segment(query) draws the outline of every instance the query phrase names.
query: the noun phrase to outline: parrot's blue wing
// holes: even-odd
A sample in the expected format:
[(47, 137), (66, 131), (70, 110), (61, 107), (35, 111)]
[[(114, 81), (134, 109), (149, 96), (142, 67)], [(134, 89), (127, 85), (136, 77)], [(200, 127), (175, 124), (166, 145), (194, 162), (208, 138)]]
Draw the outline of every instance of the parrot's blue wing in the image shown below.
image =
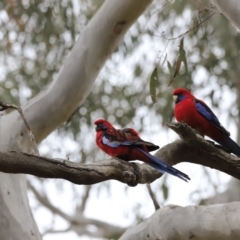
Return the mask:
[(199, 114), (201, 115), (211, 123), (224, 133), (228, 135), (229, 136), (230, 134), (222, 125), (219, 121), (215, 114), (212, 111), (204, 102), (198, 99), (196, 99), (195, 102), (196, 108)]

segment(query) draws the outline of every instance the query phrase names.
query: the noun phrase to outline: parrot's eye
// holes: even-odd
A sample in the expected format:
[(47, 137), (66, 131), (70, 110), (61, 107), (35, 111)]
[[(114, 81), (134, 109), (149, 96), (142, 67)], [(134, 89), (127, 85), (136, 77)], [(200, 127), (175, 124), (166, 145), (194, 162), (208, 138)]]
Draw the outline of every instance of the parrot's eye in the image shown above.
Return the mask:
[(174, 95), (173, 97), (175, 101), (176, 104), (185, 99), (187, 97), (184, 95)]
[(96, 131), (98, 131), (106, 130), (108, 128), (106, 126), (102, 124), (100, 124), (96, 125), (96, 129), (95, 127)]
[(100, 131), (101, 130), (99, 125), (96, 125), (95, 129), (96, 131)]

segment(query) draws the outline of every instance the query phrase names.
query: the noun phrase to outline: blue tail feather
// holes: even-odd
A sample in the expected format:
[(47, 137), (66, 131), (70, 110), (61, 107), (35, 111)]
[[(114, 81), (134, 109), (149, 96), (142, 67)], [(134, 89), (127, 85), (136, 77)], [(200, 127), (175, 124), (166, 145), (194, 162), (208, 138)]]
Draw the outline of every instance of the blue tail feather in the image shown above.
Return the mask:
[(225, 136), (224, 140), (223, 141), (219, 141), (215, 140), (217, 142), (222, 145), (222, 146), (226, 148), (236, 155), (236, 156), (240, 157), (240, 146), (228, 136)]
[(147, 163), (147, 164), (163, 173), (168, 173), (181, 179), (187, 182), (189, 182), (186, 180), (190, 180), (189, 176), (173, 167), (157, 158), (154, 156), (143, 150), (139, 148), (138, 149), (152, 160), (152, 163)]

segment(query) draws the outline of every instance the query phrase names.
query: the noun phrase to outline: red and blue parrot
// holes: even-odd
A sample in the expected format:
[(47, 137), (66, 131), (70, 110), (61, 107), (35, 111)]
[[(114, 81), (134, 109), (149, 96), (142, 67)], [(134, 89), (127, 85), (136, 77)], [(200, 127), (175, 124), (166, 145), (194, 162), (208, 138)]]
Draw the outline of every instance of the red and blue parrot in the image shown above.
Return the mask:
[(185, 181), (190, 180), (189, 176), (174, 168), (168, 164), (155, 157), (148, 152), (153, 151), (159, 148), (158, 146), (153, 144), (153, 143), (142, 140), (137, 132), (133, 128), (115, 129), (112, 124), (107, 121), (103, 119), (99, 119), (94, 122), (96, 126), (96, 143), (99, 148), (112, 157), (118, 158), (118, 159), (126, 161), (139, 160), (144, 162), (161, 172), (164, 173), (166, 172), (180, 178)]
[(195, 129), (203, 136), (207, 136), (209, 137), (239, 157), (240, 157), (240, 146), (236, 143), (230, 138), (230, 134), (221, 124), (216, 116), (212, 111), (203, 101), (196, 98), (186, 89), (182, 88), (178, 88), (173, 91), (173, 95), (175, 100), (175, 104), (174, 115), (178, 122), (184, 122), (190, 126)]

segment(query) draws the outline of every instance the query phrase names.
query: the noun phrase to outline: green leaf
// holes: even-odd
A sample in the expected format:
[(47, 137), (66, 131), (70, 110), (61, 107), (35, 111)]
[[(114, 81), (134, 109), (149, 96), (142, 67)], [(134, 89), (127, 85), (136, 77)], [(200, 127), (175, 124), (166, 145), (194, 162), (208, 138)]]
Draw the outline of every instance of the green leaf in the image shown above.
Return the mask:
[(167, 53), (166, 53), (162, 62), (161, 66), (163, 66), (165, 63), (167, 59)]
[(165, 183), (163, 183), (162, 188), (164, 200), (167, 200), (168, 198), (169, 191), (167, 185), (166, 187)]
[(181, 57), (181, 61), (183, 62), (185, 66), (185, 70), (188, 75), (188, 66), (187, 62), (186, 53), (184, 49), (184, 38), (182, 38), (180, 42), (180, 47), (179, 52)]
[(175, 69), (173, 77), (174, 78), (177, 76), (180, 70), (182, 60), (181, 55), (179, 55), (176, 62), (175, 67)]
[(142, 73), (142, 69), (140, 65), (138, 63), (135, 67), (134, 71), (134, 75), (137, 77), (139, 77)]
[(155, 67), (151, 75), (150, 80), (150, 92), (151, 98), (154, 104), (155, 102), (156, 104), (156, 92), (158, 81), (158, 72), (157, 67)]
[(180, 42), (179, 52), (181, 57), (183, 58), (186, 54), (186, 53), (184, 49), (184, 38), (182, 38)]
[(170, 78), (168, 86), (170, 86), (172, 84), (173, 80), (173, 71), (174, 71), (173, 67), (169, 61), (167, 61), (167, 65), (170, 73)]
[(186, 74), (188, 74), (188, 68), (186, 56), (186, 53), (184, 49), (184, 38), (182, 38), (180, 42), (179, 50), (179, 54), (177, 59), (174, 65), (175, 67), (175, 68), (174, 72), (173, 77), (171, 77), (169, 85), (171, 85), (173, 81), (179, 73), (181, 66), (182, 62), (184, 63)]

